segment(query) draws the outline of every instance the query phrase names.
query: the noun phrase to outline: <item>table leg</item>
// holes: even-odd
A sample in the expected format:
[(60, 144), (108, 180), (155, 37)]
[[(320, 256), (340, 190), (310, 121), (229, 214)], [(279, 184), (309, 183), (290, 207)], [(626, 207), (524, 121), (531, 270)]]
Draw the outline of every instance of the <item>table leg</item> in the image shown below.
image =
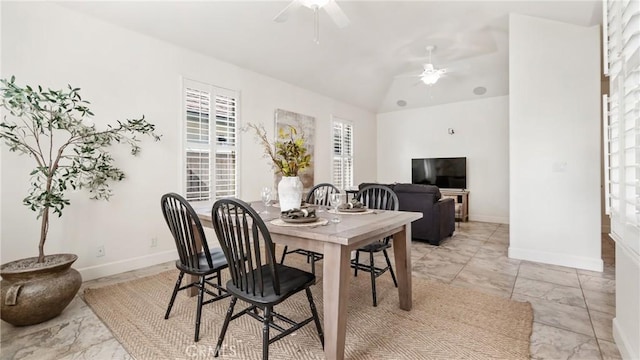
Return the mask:
[(324, 335), (325, 339), (324, 350), (326, 359), (331, 360), (339, 360), (344, 359), (344, 353), (346, 333), (347, 309), (350, 271), (350, 253), (345, 246), (333, 243), (325, 243), (324, 248), (323, 280), (324, 324)]
[(393, 235), (393, 246), (396, 272), (398, 283), (398, 289), (400, 308), (404, 310), (411, 310), (412, 306), (412, 285), (411, 278), (412, 274), (411, 257), (411, 231), (410, 224), (406, 224), (403, 230)]

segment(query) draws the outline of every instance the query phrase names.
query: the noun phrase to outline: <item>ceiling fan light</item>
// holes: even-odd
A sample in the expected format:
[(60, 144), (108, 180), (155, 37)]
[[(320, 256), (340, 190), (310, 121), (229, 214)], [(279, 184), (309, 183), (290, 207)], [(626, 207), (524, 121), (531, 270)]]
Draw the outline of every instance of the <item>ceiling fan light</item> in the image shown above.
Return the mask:
[(316, 8), (321, 8), (328, 4), (330, 0), (300, 0), (300, 3), (304, 6), (311, 9)]
[(428, 85), (432, 85), (436, 83), (439, 79), (441, 75), (437, 72), (426, 72), (422, 74), (421, 79), (424, 83)]

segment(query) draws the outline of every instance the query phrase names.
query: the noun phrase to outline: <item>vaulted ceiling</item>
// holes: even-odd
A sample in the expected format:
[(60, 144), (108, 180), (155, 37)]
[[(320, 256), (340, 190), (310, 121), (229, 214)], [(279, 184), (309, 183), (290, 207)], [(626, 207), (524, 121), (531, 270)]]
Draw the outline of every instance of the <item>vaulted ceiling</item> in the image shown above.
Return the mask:
[[(351, 22), (347, 27), (338, 28), (322, 8), (319, 14), (319, 44), (314, 41), (313, 11), (303, 6), (291, 13), (285, 22), (277, 23), (272, 20), (289, 2), (281, 1), (104, 1), (60, 2), (64, 6), (141, 33), (232, 63), (236, 65), (375, 112), (384, 112), (508, 94), (508, 13), (515, 13), (584, 26), (593, 26), (601, 23), (601, 1), (581, 1), (336, 1)], [(447, 68), (448, 73), (433, 86), (422, 84), (418, 76), (427, 60), (427, 45), (437, 46), (431, 59), (437, 68)]]

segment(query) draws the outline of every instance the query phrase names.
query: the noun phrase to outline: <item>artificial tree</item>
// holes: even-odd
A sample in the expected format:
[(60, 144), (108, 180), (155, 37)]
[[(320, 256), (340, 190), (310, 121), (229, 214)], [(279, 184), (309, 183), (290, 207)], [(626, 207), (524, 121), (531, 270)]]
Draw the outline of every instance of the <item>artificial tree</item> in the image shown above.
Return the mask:
[(32, 87), (28, 85), (21, 87), (15, 83), (13, 75), (10, 80), (4, 79), (0, 80), (1, 105), (11, 116), (5, 116), (0, 124), (0, 139), (13, 151), (28, 155), (35, 161), (35, 168), (31, 171), (30, 189), (22, 202), (37, 214), (37, 218), (41, 218), (38, 263), (45, 262), (44, 246), (47, 238), (51, 211), (61, 217), (63, 208), (71, 204), (66, 194), (71, 189), (88, 189), (91, 197), (95, 199), (108, 199), (111, 195), (110, 182), (123, 180), (125, 176), (124, 172), (114, 165), (114, 159), (109, 152), (109, 148), (115, 143), (123, 143), (130, 146), (132, 155), (138, 154), (140, 150), (138, 135), (148, 135), (157, 141), (161, 138), (155, 131), (155, 126), (145, 120), (144, 116), (138, 119), (128, 119), (113, 125), (107, 124), (100, 128), (89, 118), (94, 115), (88, 107), (89, 102), (82, 99), (79, 93), (80, 89), (69, 85), (67, 89), (59, 90), (44, 89), (40, 86)]

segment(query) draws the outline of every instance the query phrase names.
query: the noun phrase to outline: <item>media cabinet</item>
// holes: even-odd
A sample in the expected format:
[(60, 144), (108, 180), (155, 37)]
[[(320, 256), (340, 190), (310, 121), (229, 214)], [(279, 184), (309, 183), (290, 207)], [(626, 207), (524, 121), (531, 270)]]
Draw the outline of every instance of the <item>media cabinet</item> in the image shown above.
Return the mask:
[(468, 212), (469, 194), (469, 190), (455, 189), (447, 189), (441, 188), (440, 191), (443, 196), (454, 197), (456, 204), (460, 204), (460, 212), (456, 211), (456, 218), (459, 218), (460, 221), (467, 222), (469, 219)]

